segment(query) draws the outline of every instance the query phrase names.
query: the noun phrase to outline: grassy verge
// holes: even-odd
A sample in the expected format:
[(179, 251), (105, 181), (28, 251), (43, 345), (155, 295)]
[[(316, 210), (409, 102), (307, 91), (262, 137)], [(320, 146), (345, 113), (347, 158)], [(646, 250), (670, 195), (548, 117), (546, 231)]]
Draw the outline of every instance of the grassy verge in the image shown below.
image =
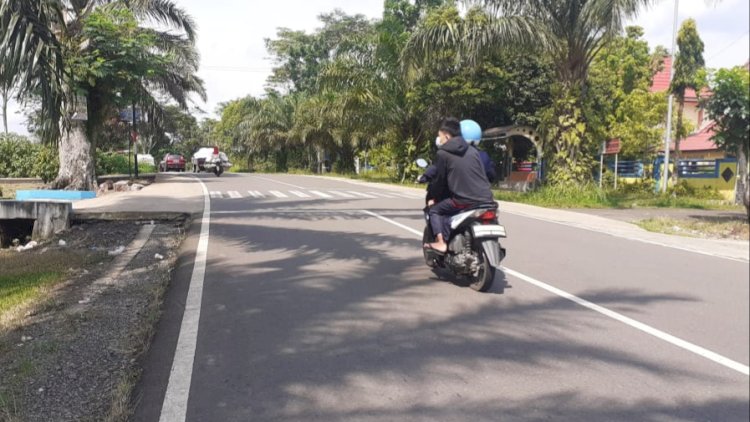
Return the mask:
[(0, 184), (0, 199), (15, 199), (15, 192), (18, 190), (32, 190), (40, 188), (43, 185), (37, 184)]
[(618, 209), (641, 208), (673, 208), (719, 210), (741, 210), (741, 207), (729, 203), (716, 197), (710, 193), (701, 192), (695, 195), (685, 194), (678, 195), (672, 194), (659, 194), (643, 191), (623, 191), (600, 190), (595, 187), (567, 188), (555, 188), (545, 187), (528, 193), (505, 191), (495, 191), (496, 199), (504, 201), (525, 203), (538, 206), (554, 208), (613, 208)]
[(38, 296), (45, 286), (58, 282), (62, 279), (63, 273), (55, 272), (40, 271), (31, 273), (11, 276), (0, 276), (0, 315), (4, 315), (8, 311), (26, 303), (34, 299)]
[(34, 302), (43, 295), (45, 291), (54, 285), (66, 279), (69, 269), (78, 267), (84, 262), (83, 258), (75, 254), (58, 251), (45, 253), (44, 257), (28, 252), (20, 253), (12, 251), (2, 251), (0, 255), (0, 321), (6, 320), (13, 311)]
[(750, 238), (750, 226), (747, 220), (741, 219), (684, 219), (662, 218), (655, 218), (636, 222), (639, 226), (649, 231), (653, 232), (690, 237), (722, 239), (747, 240)]

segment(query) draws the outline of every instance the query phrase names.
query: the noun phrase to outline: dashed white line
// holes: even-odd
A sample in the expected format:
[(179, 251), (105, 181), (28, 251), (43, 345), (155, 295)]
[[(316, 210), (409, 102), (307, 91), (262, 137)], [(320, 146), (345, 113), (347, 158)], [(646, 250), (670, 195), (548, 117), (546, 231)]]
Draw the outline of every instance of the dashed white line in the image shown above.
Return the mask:
[[(503, 272), (544, 290), (573, 302), (588, 309), (629, 326), (654, 337), (697, 355), (745, 375), (750, 375), (750, 367), (709, 350), (650, 326), (599, 305), (593, 303), (560, 289), (508, 268), (503, 267)], [(370, 211), (364, 210), (366, 214), (403, 229), (421, 238), (422, 233), (412, 228)]]
[(285, 194), (281, 192), (277, 191), (270, 191), (270, 193), (274, 196), (278, 198), (287, 198), (289, 197)]
[(205, 185), (200, 179), (195, 178), (201, 185), (204, 196), (204, 207), (194, 266), (191, 278), (174, 358), (160, 416), (160, 422), (174, 422), (185, 421), (195, 355), (202, 300), (203, 287), (205, 278), (209, 235), (211, 207), (210, 195)]

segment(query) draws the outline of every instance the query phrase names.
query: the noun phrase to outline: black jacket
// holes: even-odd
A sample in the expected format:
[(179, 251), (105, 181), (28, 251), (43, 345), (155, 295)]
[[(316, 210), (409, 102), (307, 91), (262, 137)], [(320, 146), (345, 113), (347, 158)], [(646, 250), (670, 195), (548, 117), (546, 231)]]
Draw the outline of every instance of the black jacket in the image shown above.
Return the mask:
[(471, 206), (486, 203), (492, 203), (494, 200), (479, 152), (476, 148), (471, 148), (462, 137), (454, 137), (440, 147), (438, 151), (435, 166), (437, 170), (434, 182), (436, 190), (449, 193), (443, 197), (449, 197), (455, 200), (458, 204)]

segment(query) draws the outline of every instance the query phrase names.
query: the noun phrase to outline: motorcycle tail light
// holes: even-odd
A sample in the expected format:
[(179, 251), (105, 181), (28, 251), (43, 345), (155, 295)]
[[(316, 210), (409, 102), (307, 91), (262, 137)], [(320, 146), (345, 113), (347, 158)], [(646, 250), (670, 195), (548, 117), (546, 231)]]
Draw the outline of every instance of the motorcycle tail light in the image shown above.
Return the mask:
[(495, 211), (493, 210), (488, 210), (479, 216), (479, 219), (484, 222), (493, 222), (496, 218), (497, 216)]

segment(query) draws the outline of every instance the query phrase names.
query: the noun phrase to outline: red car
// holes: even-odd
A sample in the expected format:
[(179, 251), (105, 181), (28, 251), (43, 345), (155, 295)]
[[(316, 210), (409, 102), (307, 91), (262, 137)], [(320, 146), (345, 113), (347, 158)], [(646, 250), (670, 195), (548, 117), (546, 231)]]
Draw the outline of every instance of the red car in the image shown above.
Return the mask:
[(159, 165), (159, 171), (162, 172), (175, 171), (184, 172), (186, 168), (186, 161), (184, 156), (177, 154), (166, 154), (162, 160)]

